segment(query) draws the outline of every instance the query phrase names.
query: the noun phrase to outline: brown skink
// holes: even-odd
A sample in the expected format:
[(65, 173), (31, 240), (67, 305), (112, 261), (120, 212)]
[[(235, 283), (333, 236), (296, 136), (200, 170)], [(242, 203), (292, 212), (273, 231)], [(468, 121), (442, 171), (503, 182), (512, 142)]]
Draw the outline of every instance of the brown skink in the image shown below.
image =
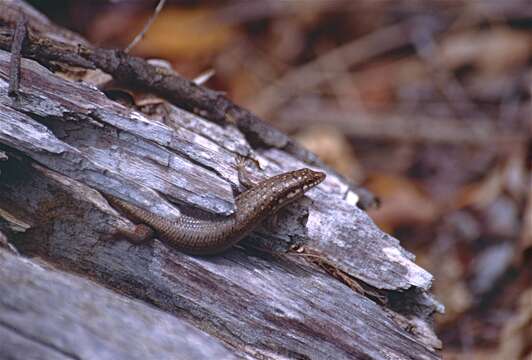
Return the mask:
[[(147, 224), (157, 233), (161, 240), (186, 253), (200, 255), (209, 255), (221, 252), (235, 244), (254, 229), (267, 217), (274, 214), (281, 208), (302, 197), (305, 192), (322, 182), (326, 178), (324, 173), (305, 168), (274, 176), (261, 182), (237, 196), (235, 213), (230, 216), (218, 216), (214, 215), (200, 219), (183, 215), (175, 221), (171, 221), (165, 218), (140, 208), (113, 196), (106, 195), (110, 203), (143, 224)], [(144, 231), (146, 237), (148, 232)]]

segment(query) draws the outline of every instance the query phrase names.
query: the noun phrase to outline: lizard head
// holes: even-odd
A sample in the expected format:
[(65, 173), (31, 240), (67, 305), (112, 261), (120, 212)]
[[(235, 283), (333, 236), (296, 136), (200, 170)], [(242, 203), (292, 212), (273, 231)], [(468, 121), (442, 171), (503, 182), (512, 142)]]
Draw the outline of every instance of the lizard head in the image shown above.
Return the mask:
[(322, 172), (312, 170), (307, 168), (303, 168), (298, 170), (283, 174), (283, 181), (281, 182), (279, 187), (281, 191), (278, 192), (277, 204), (274, 208), (278, 209), (295, 200), (302, 197), (305, 192), (316, 186), (324, 180), (326, 176), (326, 174)]
[(240, 215), (247, 219), (251, 212), (253, 215), (253, 221), (266, 216), (271, 215), (284, 206), (302, 197), (304, 193), (322, 182), (325, 178), (325, 173), (306, 168), (294, 171), (286, 172), (269, 178), (261, 182), (252, 188), (239, 195), (236, 200)]

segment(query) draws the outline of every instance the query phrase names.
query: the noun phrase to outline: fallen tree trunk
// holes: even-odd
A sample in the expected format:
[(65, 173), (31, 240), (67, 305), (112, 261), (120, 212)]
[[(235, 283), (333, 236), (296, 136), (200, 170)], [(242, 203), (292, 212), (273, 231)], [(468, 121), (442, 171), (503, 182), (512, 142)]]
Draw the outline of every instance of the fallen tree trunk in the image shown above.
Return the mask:
[[(432, 314), (442, 308), (429, 293), (432, 276), (413, 262), (413, 256), (401, 248), (397, 240), (380, 231), (357, 205), (355, 189), (327, 168), (327, 179), (304, 199), (281, 213), (274, 229), (263, 227), (244, 240), (241, 246), (216, 257), (204, 258), (185, 255), (156, 240), (150, 245), (132, 247), (125, 241), (101, 241), (101, 236), (119, 226), (131, 226), (130, 222), (109, 206), (100, 192), (109, 193), (168, 218), (175, 218), (188, 208), (227, 216), (234, 211), (234, 192), (243, 190), (238, 178), (238, 164), (242, 157), (258, 161), (263, 169), (251, 169), (255, 180), (285, 171), (308, 166), (324, 170), (291, 140), (257, 146), (244, 127), (235, 124), (212, 122), (164, 101), (136, 110), (120, 105), (92, 86), (60, 77), (33, 60), (23, 59), (19, 94), (15, 99), (7, 96), (10, 53), (0, 50), (0, 149), (3, 153), (0, 171), (0, 228), (23, 255), (40, 258), (67, 271), (82, 274), (119, 292), (147, 302), (218, 339), (239, 358), (406, 358), (437, 359), (440, 345), (430, 326)], [(276, 134), (266, 123), (254, 127), (253, 140), (260, 131)], [(3, 256), (0, 261), (24, 268), (26, 263)], [(135, 320), (143, 306), (129, 314), (126, 307), (120, 316)], [(83, 357), (82, 347), (65, 349), (65, 353)], [(57, 333), (43, 333), (38, 341), (51, 342)], [(4, 323), (23, 332), (24, 323), (10, 324), (9, 318)], [(75, 306), (71, 310), (83, 323), (83, 315)], [(18, 345), (6, 347), (16, 358)], [(139, 333), (139, 341), (153, 342)], [(31, 293), (31, 287), (16, 290)], [(146, 316), (153, 310), (145, 304)]]

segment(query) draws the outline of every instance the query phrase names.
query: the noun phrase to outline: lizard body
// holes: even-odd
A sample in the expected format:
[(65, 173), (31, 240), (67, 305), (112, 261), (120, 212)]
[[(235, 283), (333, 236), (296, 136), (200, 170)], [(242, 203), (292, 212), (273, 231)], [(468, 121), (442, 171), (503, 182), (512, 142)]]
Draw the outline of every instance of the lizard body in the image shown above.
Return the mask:
[[(220, 216), (214, 215), (199, 219), (184, 214), (174, 222), (158, 215), (138, 207), (111, 195), (106, 195), (111, 204), (142, 223), (150, 226), (161, 239), (179, 250), (189, 254), (206, 255), (215, 254), (223, 251), (235, 244), (254, 229), (267, 217), (273, 215), (281, 208), (302, 197), (305, 192), (322, 182), (325, 177), (324, 173), (305, 168), (270, 177), (238, 195), (235, 201), (236, 209), (235, 213), (230, 216)], [(143, 228), (143, 237), (148, 236), (151, 232)]]

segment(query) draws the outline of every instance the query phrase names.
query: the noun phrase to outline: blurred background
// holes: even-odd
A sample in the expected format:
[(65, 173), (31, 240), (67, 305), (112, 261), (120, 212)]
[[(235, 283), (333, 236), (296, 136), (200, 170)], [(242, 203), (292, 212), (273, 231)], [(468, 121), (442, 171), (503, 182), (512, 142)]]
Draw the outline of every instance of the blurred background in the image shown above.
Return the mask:
[[(532, 2), (505, 0), (482, 1), (478, 0), (417, 1), (413, 0), (176, 1), (168, 0), (142, 41), (131, 52), (139, 56), (167, 60), (182, 76), (192, 79), (211, 70), (215, 73), (204, 85), (227, 93), (228, 97), (295, 137), (343, 175), (371, 190), (381, 201), (381, 207), (368, 212), (380, 227), (396, 237), (417, 256), (417, 262), (435, 275), (433, 290), (447, 312), (436, 317), (436, 331), (443, 341), (445, 359), (532, 359), (532, 113)], [(81, 33), (97, 46), (125, 48), (143, 28), (159, 1), (133, 1), (35, 0), (30, 2), (55, 22)]]

